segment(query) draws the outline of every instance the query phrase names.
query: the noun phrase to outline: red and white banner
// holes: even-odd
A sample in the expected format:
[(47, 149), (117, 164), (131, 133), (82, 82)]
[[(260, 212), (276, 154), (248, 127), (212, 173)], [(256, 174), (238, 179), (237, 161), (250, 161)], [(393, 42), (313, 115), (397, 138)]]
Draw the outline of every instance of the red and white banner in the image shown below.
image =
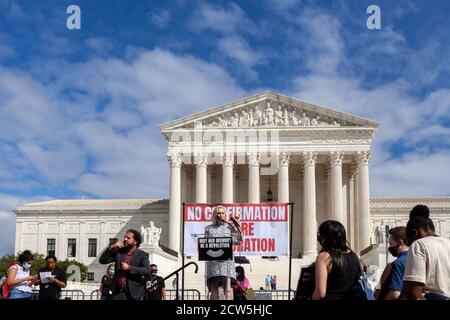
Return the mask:
[(235, 255), (250, 256), (284, 256), (288, 255), (288, 230), (289, 208), (288, 203), (272, 203), (250, 204), (245, 203), (235, 204), (195, 204), (185, 203), (184, 210), (184, 256), (198, 256), (198, 238), (204, 237), (205, 227), (211, 224), (212, 214), (215, 207), (221, 205), (226, 208), (227, 220), (230, 221), (230, 216), (236, 216), (240, 218), (242, 225), (242, 232), (243, 240), (240, 246), (235, 246), (233, 250)]

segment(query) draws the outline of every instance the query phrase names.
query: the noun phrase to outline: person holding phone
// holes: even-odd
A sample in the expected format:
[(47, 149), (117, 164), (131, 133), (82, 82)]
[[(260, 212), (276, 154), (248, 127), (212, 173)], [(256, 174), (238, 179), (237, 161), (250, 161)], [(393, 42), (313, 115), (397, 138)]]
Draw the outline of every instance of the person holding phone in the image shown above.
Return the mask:
[(9, 295), (9, 299), (17, 299), (30, 300), (32, 295), (32, 290), (31, 286), (35, 284), (37, 280), (38, 276), (37, 275), (31, 276), (30, 271), (34, 258), (33, 254), (28, 250), (24, 250), (18, 257), (18, 263), (11, 266), (8, 270), (6, 283), (9, 287), (10, 291)]

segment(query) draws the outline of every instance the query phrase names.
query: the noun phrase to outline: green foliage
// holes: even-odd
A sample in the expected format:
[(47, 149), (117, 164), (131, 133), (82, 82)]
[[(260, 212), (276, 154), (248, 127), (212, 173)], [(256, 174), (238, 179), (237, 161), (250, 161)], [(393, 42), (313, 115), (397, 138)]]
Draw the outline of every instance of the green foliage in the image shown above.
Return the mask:
[[(74, 265), (79, 268), (80, 272), (81, 281), (85, 281), (87, 278), (87, 274), (88, 270), (87, 266), (79, 262), (74, 260), (69, 260), (67, 259), (62, 261), (58, 261), (57, 266), (65, 272), (66, 272), (68, 278), (73, 274), (73, 270), (69, 275), (67, 271), (70, 265)], [(46, 266), (45, 256), (37, 253), (33, 253), (34, 259), (30, 272), (31, 275), (37, 274), (40, 269)], [(10, 263), (18, 261), (18, 256), (10, 255), (6, 255), (0, 258), (0, 276), (2, 276), (6, 273)]]

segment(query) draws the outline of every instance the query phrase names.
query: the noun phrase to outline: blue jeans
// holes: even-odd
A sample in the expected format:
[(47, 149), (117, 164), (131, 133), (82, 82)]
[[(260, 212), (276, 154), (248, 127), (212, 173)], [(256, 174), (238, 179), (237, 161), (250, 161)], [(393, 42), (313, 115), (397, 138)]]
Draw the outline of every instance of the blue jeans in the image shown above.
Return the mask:
[(32, 294), (31, 292), (24, 292), (17, 289), (12, 289), (10, 292), (9, 299), (30, 299)]

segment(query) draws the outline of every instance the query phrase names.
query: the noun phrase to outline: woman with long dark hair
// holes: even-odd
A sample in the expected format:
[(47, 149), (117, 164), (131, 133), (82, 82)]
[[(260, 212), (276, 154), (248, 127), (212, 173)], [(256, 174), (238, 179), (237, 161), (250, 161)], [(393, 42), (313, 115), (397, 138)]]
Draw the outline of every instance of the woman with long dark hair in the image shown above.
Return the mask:
[(346, 239), (346, 232), (344, 226), (338, 221), (329, 220), (324, 222), (319, 226), (318, 235), (318, 241), (322, 248), (315, 262), (315, 289), (311, 299), (316, 300), (341, 300), (352, 299), (352, 288), (360, 274), (360, 264), (359, 259), (355, 253), (350, 249)]
[(237, 266), (235, 270), (236, 270), (236, 281), (234, 285), (233, 286), (234, 296), (234, 300), (246, 300), (245, 293), (250, 287), (250, 283), (248, 279), (245, 275), (245, 271), (243, 267), (241, 266)]

